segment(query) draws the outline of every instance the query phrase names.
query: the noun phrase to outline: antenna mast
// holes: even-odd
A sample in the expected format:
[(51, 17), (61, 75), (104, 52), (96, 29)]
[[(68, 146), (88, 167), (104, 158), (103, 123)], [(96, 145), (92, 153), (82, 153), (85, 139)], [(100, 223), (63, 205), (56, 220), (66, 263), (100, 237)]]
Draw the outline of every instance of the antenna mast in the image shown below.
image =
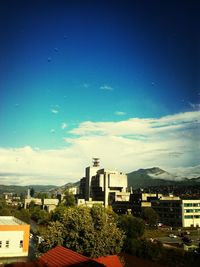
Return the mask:
[(99, 167), (100, 165), (100, 159), (98, 158), (93, 158), (93, 167)]

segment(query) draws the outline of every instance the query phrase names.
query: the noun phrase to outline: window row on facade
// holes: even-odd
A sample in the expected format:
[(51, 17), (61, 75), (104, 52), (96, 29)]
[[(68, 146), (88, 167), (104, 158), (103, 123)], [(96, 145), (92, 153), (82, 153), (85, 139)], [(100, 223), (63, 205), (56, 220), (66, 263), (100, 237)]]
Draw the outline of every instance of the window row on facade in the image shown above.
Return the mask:
[(200, 209), (194, 209), (196, 210), (192, 209), (185, 209), (187, 210), (184, 210), (184, 212), (189, 213), (197, 212), (195, 213), (200, 212)]
[(184, 203), (184, 207), (200, 207), (200, 203)]
[(187, 219), (191, 219), (196, 218), (194, 219), (199, 218), (200, 218), (200, 215), (185, 215), (184, 218)]
[[(6, 242), (0, 241), (0, 248), (9, 248), (10, 244), (10, 241), (8, 240), (4, 241)], [(23, 240), (20, 240), (19, 244), (19, 248), (22, 248), (23, 246)]]

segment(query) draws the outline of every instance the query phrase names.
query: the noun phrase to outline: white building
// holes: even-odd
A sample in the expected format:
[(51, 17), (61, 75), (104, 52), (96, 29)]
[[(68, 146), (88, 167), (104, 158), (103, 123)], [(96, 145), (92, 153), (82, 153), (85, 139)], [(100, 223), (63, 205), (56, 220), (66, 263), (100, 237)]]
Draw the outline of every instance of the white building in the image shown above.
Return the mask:
[(182, 200), (182, 226), (185, 227), (199, 227), (200, 225), (200, 200)]
[(0, 257), (19, 257), (28, 256), (29, 242), (30, 225), (27, 224), (16, 218), (12, 216), (0, 216)]

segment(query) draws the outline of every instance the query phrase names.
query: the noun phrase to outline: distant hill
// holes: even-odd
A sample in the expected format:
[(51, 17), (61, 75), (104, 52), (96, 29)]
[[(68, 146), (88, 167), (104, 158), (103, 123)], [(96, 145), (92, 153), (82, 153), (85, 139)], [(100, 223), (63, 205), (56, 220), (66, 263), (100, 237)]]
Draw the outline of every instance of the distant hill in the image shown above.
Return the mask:
[(78, 187), (80, 185), (80, 181), (78, 181), (74, 183), (68, 183), (62, 186), (56, 188), (50, 191), (52, 192), (50, 193), (54, 193), (56, 191), (63, 193), (67, 188)]
[(23, 186), (7, 185), (0, 185), (0, 194), (5, 193), (3, 192), (10, 193), (15, 193), (19, 195), (22, 194), (26, 194), (28, 189), (28, 188), (32, 188), (36, 191), (34, 192), (48, 192), (58, 187), (54, 185), (35, 185)]
[(189, 179), (185, 177), (184, 178), (176, 175), (174, 175), (161, 169), (157, 167), (153, 167), (153, 168), (144, 169), (140, 169), (127, 174), (128, 178), (128, 187), (132, 186), (134, 188), (143, 188), (153, 186), (159, 186), (180, 185), (190, 185), (198, 183), (199, 185), (200, 181), (200, 177), (195, 178), (191, 178)]

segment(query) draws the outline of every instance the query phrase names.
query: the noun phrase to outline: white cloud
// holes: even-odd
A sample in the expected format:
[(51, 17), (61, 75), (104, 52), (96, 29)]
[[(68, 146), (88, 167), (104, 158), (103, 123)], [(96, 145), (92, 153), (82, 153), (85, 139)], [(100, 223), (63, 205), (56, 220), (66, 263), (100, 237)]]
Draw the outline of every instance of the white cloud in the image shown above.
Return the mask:
[(56, 114), (60, 113), (59, 112), (59, 110), (60, 106), (58, 105), (52, 105), (51, 110), (50, 108), (51, 113)]
[[(14, 183), (17, 184), (54, 184), (61, 185), (71, 181), (76, 181), (84, 176), (84, 168), (90, 164), (92, 156), (101, 158), (101, 166), (107, 168), (116, 168), (125, 172), (129, 172), (137, 169), (158, 166), (170, 172), (172, 170), (182, 170), (199, 164), (200, 160), (199, 150), (200, 146), (199, 138), (200, 134), (200, 112), (194, 111), (165, 116), (160, 118), (145, 118), (147, 119), (133, 118), (117, 122), (95, 122), (87, 121), (80, 124), (70, 132), (70, 136), (65, 137), (66, 147), (62, 149), (47, 150), (39, 149), (34, 149), (28, 146), (21, 148), (0, 148), (0, 172), (1, 180), (6, 184)], [(198, 168), (196, 174), (200, 173)]]
[(102, 90), (113, 91), (114, 89), (114, 88), (108, 85), (104, 85), (100, 86), (101, 91)]
[(116, 110), (115, 115), (121, 116), (126, 115), (126, 112), (121, 111), (117, 111)]
[(63, 129), (63, 130), (67, 128), (68, 126), (68, 124), (64, 122), (61, 124), (61, 129)]
[(145, 136), (150, 139), (154, 135), (161, 136), (158, 138), (162, 138), (161, 133), (165, 134), (167, 133), (171, 134), (174, 132), (189, 128), (194, 127), (200, 123), (200, 119), (199, 112), (191, 112), (181, 113), (173, 115), (162, 117), (157, 119), (153, 118), (142, 119), (138, 118), (132, 118), (127, 120), (116, 122), (95, 122), (87, 121), (80, 124), (78, 128), (74, 128), (70, 133), (77, 135), (92, 135), (96, 134), (101, 135), (114, 135), (119, 136), (138, 135)]
[(200, 165), (196, 165), (198, 166), (185, 167), (181, 167), (173, 169), (172, 170), (174, 174), (182, 178), (186, 177), (189, 178), (195, 178), (200, 177)]
[(51, 113), (56, 114), (60, 113), (59, 112), (59, 111), (55, 109), (51, 109)]

